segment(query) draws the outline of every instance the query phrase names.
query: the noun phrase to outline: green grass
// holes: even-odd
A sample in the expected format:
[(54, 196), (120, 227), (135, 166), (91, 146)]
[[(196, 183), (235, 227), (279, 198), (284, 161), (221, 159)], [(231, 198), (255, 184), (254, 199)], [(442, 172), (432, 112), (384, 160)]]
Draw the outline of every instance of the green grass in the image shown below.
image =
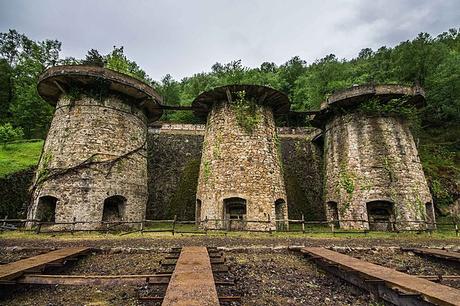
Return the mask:
[(5, 145), (0, 145), (0, 177), (3, 177), (9, 174), (22, 170), (26, 169), (37, 164), (40, 156), (43, 144), (42, 140), (37, 141), (25, 142), (12, 143)]
[[(430, 234), (426, 232), (416, 233), (418, 232), (403, 232), (399, 233), (389, 232), (368, 232), (367, 234), (354, 232), (331, 233), (323, 232), (309, 232), (305, 233), (299, 232), (275, 232), (271, 233), (257, 232), (238, 232), (208, 231), (207, 235), (205, 236), (203, 231), (196, 232), (201, 237), (228, 237), (251, 239), (269, 239), (273, 238), (280, 239), (300, 238), (311, 239), (366, 239), (371, 241), (375, 239), (382, 239), (398, 241), (399, 240), (429, 241), (433, 239), (441, 240), (460, 239), (456, 236), (455, 231), (450, 230), (448, 231), (445, 230), (441, 231), (435, 231)], [(132, 232), (128, 234), (125, 232), (113, 232), (109, 233), (93, 232), (76, 232), (72, 235), (71, 233), (42, 233), (38, 235), (31, 231), (0, 231), (0, 239), (47, 239), (51, 238), (61, 240), (94, 240), (115, 239), (146, 238), (173, 239), (179, 237), (185, 237), (197, 235), (192, 233), (180, 233), (180, 231), (192, 231), (197, 230), (192, 226), (179, 226), (178, 231), (173, 237), (172, 232), (146, 232), (142, 234), (139, 232)], [(151, 230), (170, 229), (171, 227), (161, 226), (163, 227), (155, 227), (145, 228)]]

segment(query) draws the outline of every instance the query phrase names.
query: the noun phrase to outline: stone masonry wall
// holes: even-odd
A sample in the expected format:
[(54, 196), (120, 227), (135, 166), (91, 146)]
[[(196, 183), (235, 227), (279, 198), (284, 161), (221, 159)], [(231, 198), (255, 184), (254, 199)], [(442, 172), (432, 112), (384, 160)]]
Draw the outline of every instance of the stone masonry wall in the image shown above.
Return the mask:
[(305, 220), (325, 220), (325, 215), (322, 194), (322, 173), (323, 169), (322, 160), (322, 148), (311, 140), (318, 134), (320, 130), (304, 128), (296, 134), (292, 133), (282, 133), (287, 131), (278, 128), (278, 134), (281, 140), (281, 144), (284, 180), (286, 188), (289, 217), (291, 219), (300, 219), (303, 213)]
[(147, 209), (147, 219), (172, 219), (176, 214), (180, 220), (194, 220), (195, 216), (195, 207), (199, 168), (201, 157), (204, 130), (204, 126), (199, 130), (200, 126), (190, 125), (184, 126), (176, 125), (172, 125), (167, 127), (150, 129), (148, 136), (148, 151), (149, 199)]
[[(386, 201), (394, 203), (394, 216), (397, 221), (425, 221), (426, 213), (425, 204), (432, 201), (422, 168), (415, 143), (407, 124), (401, 119), (390, 117), (373, 117), (369, 115), (355, 114), (338, 115), (328, 122), (325, 128), (325, 190), (325, 202), (337, 202), (339, 219), (343, 220), (356, 219), (368, 220), (366, 204), (371, 201)], [(345, 228), (369, 228), (367, 223), (341, 221), (340, 225)], [(405, 228), (417, 228), (425, 224), (417, 223), (407, 223), (401, 222), (398, 227)], [(328, 211), (328, 218), (332, 219), (332, 212)], [(433, 211), (427, 212), (434, 215)]]
[[(246, 220), (266, 221), (271, 218), (271, 224), (248, 223), (246, 228), (266, 230), (270, 227), (274, 228), (275, 204), (276, 199), (283, 199), (286, 203), (286, 194), (281, 166), (279, 142), (271, 109), (265, 107), (257, 106), (257, 112), (262, 119), (251, 134), (247, 132), (239, 126), (234, 112), (228, 103), (215, 104), (209, 114), (203, 148), (198, 185), (197, 198), (202, 202), (200, 220), (211, 219), (224, 219), (224, 198), (240, 197), (246, 200)], [(211, 222), (204, 226), (219, 228), (224, 228), (223, 222)], [(283, 218), (287, 218), (287, 207), (283, 212)]]
[[(72, 102), (65, 98), (61, 98), (57, 105), (36, 175), (36, 182), (43, 182), (35, 187), (34, 202), (29, 210), (28, 217), (36, 218), (39, 198), (43, 196), (52, 196), (57, 198), (55, 221), (60, 222), (85, 221), (97, 222), (90, 225), (81, 225), (76, 227), (97, 227), (102, 219), (104, 199), (119, 194), (127, 199), (125, 207), (121, 209), (122, 219), (126, 221), (137, 221), (143, 219), (148, 196), (147, 189), (147, 158), (146, 141), (147, 127), (145, 114), (137, 108), (114, 96), (108, 97), (102, 101), (83, 96), (80, 100)], [(62, 175), (46, 177), (51, 173), (61, 172)], [(75, 171), (65, 171), (73, 167)]]

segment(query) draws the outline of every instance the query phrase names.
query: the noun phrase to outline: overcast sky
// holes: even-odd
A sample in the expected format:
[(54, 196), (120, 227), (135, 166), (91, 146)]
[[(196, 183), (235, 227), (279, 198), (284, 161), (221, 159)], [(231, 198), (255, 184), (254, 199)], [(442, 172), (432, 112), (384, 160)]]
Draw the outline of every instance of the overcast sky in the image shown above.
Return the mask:
[(157, 80), (168, 73), (177, 79), (210, 69), (215, 62), (225, 63), (241, 58), (245, 66), (255, 67), (266, 61), (280, 65), (296, 55), (310, 62), (334, 52), (340, 58), (353, 58), (362, 48), (369, 47), (375, 49), (383, 45), (390, 46), (415, 37), (420, 31), (436, 35), (451, 28), (460, 26), (460, 0), (322, 0), (318, 1), (308, 0), (201, 0), (163, 1), (131, 0), (127, 1), (103, 0), (0, 0), (0, 33), (13, 28), (35, 40), (56, 39), (62, 42), (62, 55), (83, 58), (89, 49), (94, 48), (106, 55), (114, 46), (124, 46), (126, 55), (135, 61), (153, 78)]

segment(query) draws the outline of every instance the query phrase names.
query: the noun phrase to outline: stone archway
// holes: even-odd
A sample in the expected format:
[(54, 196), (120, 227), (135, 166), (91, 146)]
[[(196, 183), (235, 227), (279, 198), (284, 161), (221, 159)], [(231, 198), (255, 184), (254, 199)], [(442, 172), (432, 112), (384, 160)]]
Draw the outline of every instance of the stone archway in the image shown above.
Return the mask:
[(247, 202), (245, 199), (237, 197), (230, 198), (224, 199), (224, 218), (226, 225), (227, 230), (243, 230), (246, 225), (247, 206)]
[(104, 200), (103, 211), (102, 221), (107, 222), (113, 222), (122, 221), (124, 216), (127, 200), (126, 198), (120, 195), (116, 195), (109, 197)]
[(394, 221), (394, 205), (392, 202), (381, 200), (366, 202), (369, 225), (369, 229), (379, 231), (390, 231), (393, 229), (392, 224)]
[(38, 201), (36, 216), (36, 218), (44, 222), (55, 222), (56, 207), (59, 200), (55, 197), (53, 196), (41, 196)]
[(202, 202), (200, 199), (196, 199), (196, 204), (195, 217), (195, 221), (198, 226), (200, 225), (201, 221)]
[(286, 201), (283, 199), (277, 199), (275, 202), (275, 215), (276, 229), (280, 231), (286, 229), (287, 225), (285, 220), (286, 208)]
[(337, 202), (332, 201), (328, 201), (326, 207), (327, 205), (327, 215), (329, 220), (334, 226), (334, 227), (338, 228), (340, 227), (339, 218), (338, 206)]

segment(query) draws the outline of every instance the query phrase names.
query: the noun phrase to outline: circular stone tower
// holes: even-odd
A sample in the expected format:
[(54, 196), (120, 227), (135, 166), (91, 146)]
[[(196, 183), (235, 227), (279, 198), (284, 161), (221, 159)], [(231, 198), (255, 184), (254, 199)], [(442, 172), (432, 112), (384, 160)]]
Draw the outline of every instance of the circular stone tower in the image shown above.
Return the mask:
[(147, 122), (157, 120), (163, 112), (159, 107), (160, 98), (150, 86), (134, 78), (105, 68), (89, 66), (58, 66), (47, 70), (39, 77), (38, 92), (43, 98), (56, 107), (37, 171), (33, 187), (33, 198), (27, 217), (56, 223), (77, 221), (75, 229), (97, 228), (105, 221), (139, 221), (144, 218), (148, 196), (147, 185), (147, 169), (146, 146)]
[(268, 87), (251, 85), (232, 85), (217, 88), (199, 95), (192, 103), (196, 116), (207, 116), (207, 123), (203, 146), (197, 192), (196, 219), (201, 227), (213, 229), (234, 229), (271, 230), (284, 226), (288, 215), (278, 136), (275, 129), (274, 115), (286, 113), (290, 107), (288, 98), (282, 93)]
[(434, 221), (434, 212), (432, 200), (409, 124), (396, 109), (401, 106), (407, 110), (407, 106), (418, 107), (424, 104), (424, 91), (419, 87), (408, 87), (397, 85), (367, 85), (357, 86), (336, 93), (329, 97), (313, 120), (313, 124), (324, 130), (325, 187), (324, 194), (327, 218), (344, 228), (381, 230), (416, 229), (430, 227)]

